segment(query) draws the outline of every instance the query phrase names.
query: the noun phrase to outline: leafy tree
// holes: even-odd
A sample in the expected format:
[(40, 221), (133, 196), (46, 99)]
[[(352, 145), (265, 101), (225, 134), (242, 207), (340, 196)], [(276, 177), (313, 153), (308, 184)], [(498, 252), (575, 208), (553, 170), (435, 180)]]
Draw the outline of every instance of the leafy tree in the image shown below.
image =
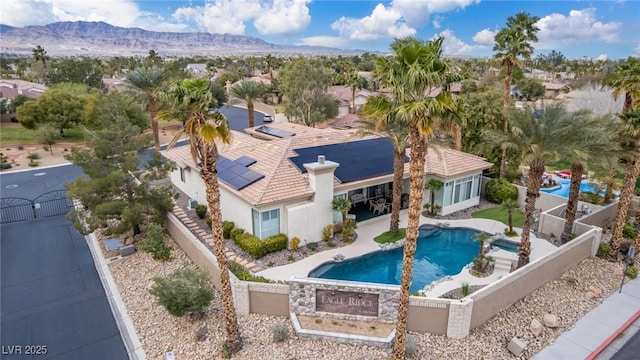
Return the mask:
[(154, 49), (150, 49), (147, 57), (146, 60), (151, 63), (152, 66), (156, 66), (157, 67), (162, 59), (157, 52)]
[[(151, 127), (154, 140), (154, 147), (156, 152), (160, 151), (159, 129), (158, 118), (158, 106), (156, 94), (162, 86), (165, 79), (165, 75), (161, 69), (153, 67), (141, 67), (127, 74), (125, 82), (131, 88), (142, 96), (146, 103), (146, 109), (149, 113), (151, 118)], [(152, 61), (158, 61), (157, 56), (154, 50), (150, 50), (149, 55)]]
[(84, 116), (85, 120), (84, 124), (87, 128), (92, 130), (99, 129), (110, 126), (117, 118), (127, 118), (129, 123), (145, 131), (149, 126), (149, 115), (145, 112), (144, 107), (132, 94), (125, 92), (112, 92), (104, 94), (99, 92), (92, 92), (87, 98), (87, 100), (84, 111)]
[(516, 88), (521, 91), (522, 95), (529, 101), (533, 101), (540, 98), (544, 96), (545, 92), (545, 87), (539, 80), (535, 79), (528, 78), (524, 78), (516, 82)]
[[(493, 50), (496, 51), (495, 58), (502, 62), (504, 73), (504, 86), (503, 93), (504, 107), (508, 108), (510, 104), (510, 89), (514, 68), (518, 68), (522, 65), (519, 60), (521, 56), (527, 60), (533, 52), (533, 48), (530, 43), (538, 40), (536, 34), (539, 29), (534, 24), (540, 19), (525, 12), (521, 12), (513, 16), (507, 17), (507, 27), (499, 31), (495, 36), (495, 44)], [(503, 148), (502, 150), (499, 177), (504, 178), (506, 173), (507, 151)], [(503, 125), (503, 133), (509, 132), (509, 121), (505, 115)]]
[(11, 112), (15, 112), (19, 106), (20, 106), (26, 102), (34, 99), (32, 99), (22, 94), (19, 94), (15, 96), (11, 102), (10, 107)]
[(243, 101), (247, 103), (248, 117), (248, 123), (250, 128), (255, 126), (254, 111), (254, 101), (261, 98), (264, 92), (264, 89), (261, 83), (254, 81), (247, 81), (245, 80), (233, 86), (230, 91), (231, 95), (235, 98), (231, 103), (238, 103), (239, 101)]
[(156, 297), (158, 303), (164, 307), (172, 316), (181, 317), (189, 313), (194, 313), (203, 312), (210, 304), (214, 297), (212, 288), (207, 273), (201, 270), (195, 270), (186, 267), (178, 270), (166, 277), (158, 277), (154, 278), (154, 284), (149, 292)]
[[(35, 129), (42, 124), (50, 124), (60, 130), (60, 134), (64, 134), (64, 129), (74, 126), (82, 122), (84, 118), (84, 110), (87, 100), (86, 95), (86, 91), (81, 85), (69, 86), (62, 84), (59, 86), (55, 86), (44, 92), (41, 96), (34, 100), (25, 102), (24, 104), (17, 108), (16, 116), (24, 127), (28, 129)], [(84, 95), (79, 94), (84, 90)]]
[(44, 69), (45, 79), (45, 84), (48, 85), (51, 83), (49, 73), (47, 61), (49, 58), (46, 51), (41, 45), (37, 45), (36, 48), (32, 49), (33, 59), (36, 61), (41, 61)]
[(147, 226), (145, 239), (140, 242), (139, 246), (141, 250), (150, 254), (153, 258), (153, 259), (162, 263), (162, 271), (164, 276), (164, 263), (171, 259), (171, 247), (166, 243), (163, 229), (161, 225), (155, 223), (151, 223)]
[[(210, 112), (210, 105), (213, 101), (210, 89), (211, 83), (205, 79), (185, 79), (170, 86), (162, 95), (166, 107), (161, 110), (161, 117), (177, 118), (185, 121), (184, 131), (189, 137), (190, 152), (195, 163), (202, 163), (200, 173), (206, 187), (206, 196), (211, 217), (211, 222), (213, 234), (214, 252), (219, 266), (222, 298), (224, 304), (227, 336), (225, 347), (230, 353), (235, 353), (243, 347), (235, 310), (228, 268), (224, 252), (222, 221), (220, 206), (220, 195), (216, 167), (218, 152), (216, 141), (224, 143), (230, 143), (231, 135), (226, 118), (219, 112)], [(169, 145), (173, 146), (182, 135), (179, 131)]]
[(216, 84), (217, 83), (212, 83), (214, 84), (211, 84), (211, 92), (213, 99), (212, 104), (209, 106), (212, 108), (219, 108), (223, 105), (227, 103), (228, 99), (226, 91), (223, 87)]
[(51, 83), (55, 84), (67, 82), (82, 84), (102, 91), (106, 91), (106, 86), (102, 80), (103, 76), (102, 68), (89, 59), (82, 59), (78, 60), (70, 59), (65, 59), (56, 63), (55, 70), (51, 75)]
[(0, 98), (0, 114), (6, 114), (8, 111), (7, 100), (6, 98), (2, 98), (1, 100)]
[(342, 222), (343, 226), (346, 224), (347, 220), (347, 214), (350, 209), (351, 209), (352, 205), (352, 204), (348, 199), (342, 198), (337, 198), (332, 200), (332, 209), (335, 211), (339, 211), (342, 215)]
[(284, 113), (290, 118), (309, 126), (313, 126), (316, 124), (336, 115), (337, 111), (336, 100), (326, 93), (327, 86), (331, 84), (331, 78), (328, 72), (323, 69), (318, 63), (306, 58), (298, 58), (287, 63), (284, 67), (279, 75), (279, 79), (278, 86), (287, 97)]
[(53, 155), (53, 146), (57, 141), (60, 137), (59, 131), (50, 124), (44, 124), (37, 129), (37, 139), (40, 144), (45, 145), (49, 148), (51, 154)]
[[(70, 199), (79, 200), (83, 207), (71, 212), (69, 216), (81, 233), (86, 234), (103, 227), (106, 234), (120, 234), (132, 230), (134, 235), (141, 234), (141, 225), (146, 222), (163, 223), (165, 215), (172, 207), (172, 192), (170, 187), (152, 187), (148, 183), (138, 181), (132, 174), (139, 172), (140, 155), (150, 146), (150, 137), (142, 135), (141, 129), (130, 124), (126, 118), (118, 117), (110, 124), (104, 128), (87, 134), (89, 149), (74, 148), (66, 158), (76, 165), (81, 167), (87, 178), (80, 178), (65, 184)], [(171, 163), (164, 162), (152, 169), (165, 175), (172, 168)]]
[(226, 88), (226, 85), (228, 81), (231, 85), (241, 79), (240, 78), (237, 74), (229, 72), (226, 72), (215, 78), (214, 83), (219, 86)]

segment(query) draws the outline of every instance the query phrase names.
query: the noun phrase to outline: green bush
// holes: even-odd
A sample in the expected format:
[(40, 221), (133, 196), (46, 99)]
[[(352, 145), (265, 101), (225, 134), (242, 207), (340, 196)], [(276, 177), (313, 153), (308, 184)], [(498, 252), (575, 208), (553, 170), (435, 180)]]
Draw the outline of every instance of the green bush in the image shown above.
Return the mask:
[(178, 270), (166, 277), (157, 277), (153, 279), (154, 284), (149, 292), (155, 296), (159, 304), (165, 307), (170, 314), (179, 317), (183, 316), (188, 313), (201, 312), (210, 304), (214, 297), (211, 285), (207, 273), (203, 271), (189, 268), (183, 268)]
[(596, 256), (603, 259), (607, 259), (609, 256), (611, 251), (611, 247), (606, 243), (600, 243)]
[(623, 237), (627, 239), (635, 239), (636, 237), (637, 231), (635, 227), (635, 226), (628, 222), (624, 224), (623, 231)]
[(4, 162), (2, 163), (0, 163), (0, 169), (5, 170), (3, 169), (8, 169), (12, 168), (12, 165), (8, 163)]
[(284, 323), (278, 322), (279, 323), (274, 323), (272, 327), (272, 331), (273, 339), (277, 342), (282, 342), (288, 338), (289, 334), (289, 329), (288, 325)]
[(637, 267), (633, 266), (629, 266), (626, 271), (626, 275), (631, 279), (636, 279), (639, 271)]
[(246, 252), (255, 259), (262, 258), (265, 254), (263, 245), (263, 241), (251, 234), (243, 233), (243, 234), (236, 236), (234, 240), (238, 246), (239, 246)]
[(346, 244), (347, 243), (351, 242), (353, 239), (353, 231), (357, 226), (357, 224), (355, 220), (351, 219), (347, 219), (347, 220), (344, 225), (343, 223), (342, 234), (343, 240)]
[(212, 221), (211, 217), (207, 217), (205, 220), (206, 224), (208, 225), (211, 230), (212, 227)]
[(195, 208), (196, 215), (201, 219), (204, 219), (207, 213), (207, 206), (202, 204), (198, 204)]
[(509, 182), (505, 179), (491, 179), (486, 185), (485, 189), (486, 199), (491, 202), (501, 204), (504, 200), (509, 199), (516, 200), (518, 195), (518, 191), (517, 187)]
[(228, 261), (227, 265), (229, 269), (239, 280), (253, 282), (266, 283), (270, 283), (271, 281), (261, 276), (257, 276), (252, 274), (244, 267), (238, 263), (232, 261)]
[(171, 260), (171, 247), (165, 242), (164, 231), (161, 225), (154, 223), (150, 223), (147, 228), (145, 233), (145, 237), (143, 241), (141, 241), (139, 245), (141, 250), (150, 254), (154, 260), (164, 262)]
[(263, 243), (263, 250), (264, 254), (267, 254), (283, 250), (287, 248), (288, 241), (288, 237), (284, 234), (280, 234), (267, 238)]
[(309, 249), (313, 251), (316, 251), (318, 247), (318, 244), (314, 242), (310, 243), (308, 243), (307, 242), (306, 247)]
[(290, 246), (291, 250), (295, 250), (294, 251), (298, 249), (300, 244), (300, 239), (297, 237), (293, 237), (290, 242)]
[(334, 227), (332, 224), (328, 224), (330, 225), (325, 226), (322, 231), (322, 237), (323, 241), (328, 242), (330, 241), (333, 236), (334, 231)]
[(234, 229), (235, 225), (233, 221), (223, 221), (222, 227), (223, 229), (223, 236), (225, 239), (229, 239), (231, 236), (231, 231)]
[(230, 238), (235, 241), (236, 241), (237, 236), (242, 234), (244, 233), (244, 229), (238, 228), (233, 228), (230, 232)]
[(39, 154), (35, 153), (29, 153), (26, 157), (31, 160), (35, 160), (40, 158)]

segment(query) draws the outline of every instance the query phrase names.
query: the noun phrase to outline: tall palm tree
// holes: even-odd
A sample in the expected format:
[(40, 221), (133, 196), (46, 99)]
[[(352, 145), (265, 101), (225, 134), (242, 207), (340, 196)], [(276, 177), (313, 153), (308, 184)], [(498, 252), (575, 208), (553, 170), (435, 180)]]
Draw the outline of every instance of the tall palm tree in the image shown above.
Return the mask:
[(453, 102), (453, 106), (456, 111), (449, 112), (443, 116), (442, 121), (441, 128), (445, 131), (450, 134), (453, 139), (454, 143), (454, 148), (459, 151), (462, 151), (462, 130), (466, 125), (466, 118), (459, 115), (465, 112), (465, 104), (463, 98), (454, 98)]
[(356, 110), (355, 99), (355, 95), (356, 91), (364, 86), (365, 79), (358, 75), (358, 73), (353, 69), (347, 73), (344, 77), (344, 85), (349, 87), (351, 90), (351, 110), (354, 114)]
[(449, 91), (442, 91), (433, 97), (426, 96), (440, 87), (447, 89), (449, 84), (465, 79), (462, 75), (454, 74), (448, 60), (442, 58), (442, 44), (444, 39), (440, 37), (424, 42), (412, 37), (395, 39), (390, 48), (395, 52), (392, 56), (379, 58), (376, 64), (376, 73), (382, 85), (392, 90), (393, 95), (397, 104), (395, 108), (396, 117), (402, 118), (409, 122), (410, 149), (410, 191), (407, 232), (403, 256), (403, 267), (401, 279), (398, 314), (395, 339), (393, 347), (393, 355), (395, 359), (405, 359), (406, 328), (410, 290), (419, 221), (422, 205), (426, 155), (428, 140), (436, 129), (437, 122), (444, 112), (451, 110), (452, 96)]
[[(222, 222), (220, 207), (220, 195), (216, 167), (218, 156), (216, 141), (224, 143), (230, 143), (231, 135), (226, 118), (219, 112), (210, 113), (209, 108), (212, 101), (209, 81), (205, 79), (194, 79), (188, 78), (170, 86), (162, 95), (167, 107), (162, 110), (161, 115), (172, 119), (176, 117), (185, 120), (185, 126), (183, 130), (189, 138), (190, 151), (194, 161), (201, 164), (200, 175), (206, 184), (206, 196), (212, 222), (214, 250), (220, 273), (221, 292), (225, 313), (227, 338), (225, 344), (225, 349), (234, 354), (242, 348), (242, 342), (233, 301), (229, 272), (224, 253)], [(173, 146), (183, 134), (177, 133), (168, 146)]]
[(152, 133), (153, 131), (155, 153), (160, 151), (159, 127), (158, 118), (158, 105), (157, 92), (162, 86), (165, 79), (164, 73), (161, 69), (154, 67), (140, 67), (127, 74), (125, 81), (128, 86), (145, 96), (147, 104), (147, 111), (150, 113)]
[(246, 102), (248, 111), (249, 127), (255, 127), (254, 112), (254, 101), (261, 98), (264, 92), (264, 88), (261, 83), (255, 81), (251, 81), (245, 80), (233, 86), (230, 90), (231, 95), (236, 98), (229, 103), (236, 103), (240, 100)]
[(564, 125), (562, 138), (569, 139), (567, 143), (574, 144), (563, 158), (571, 163), (571, 176), (569, 193), (565, 215), (565, 226), (561, 237), (564, 241), (571, 234), (576, 217), (580, 187), (585, 164), (593, 165), (604, 164), (612, 157), (617, 157), (620, 147), (617, 141), (619, 126), (608, 117), (596, 117), (586, 110), (573, 112), (573, 116), (562, 117), (568, 122)]
[(32, 49), (33, 59), (37, 61), (41, 61), (43, 65), (45, 78), (45, 85), (50, 85), (50, 80), (48, 68), (47, 60), (49, 60), (49, 55), (48, 57), (47, 52), (41, 45), (37, 45), (36, 48)]
[[(540, 29), (534, 25), (540, 19), (525, 12), (521, 12), (513, 16), (507, 17), (507, 27), (499, 31), (495, 36), (495, 44), (493, 50), (496, 51), (495, 58), (502, 62), (504, 69), (504, 82), (503, 97), (505, 109), (510, 106), (510, 88), (512, 80), (512, 75), (514, 67), (521, 67), (519, 56), (528, 60), (533, 52), (533, 48), (530, 43), (538, 41), (536, 32)], [(499, 177), (504, 179), (506, 172), (507, 149), (502, 149)], [(505, 133), (509, 132), (509, 121), (507, 116), (504, 116), (503, 131)]]
[[(637, 140), (636, 136), (640, 128), (640, 122), (637, 115), (640, 111), (638, 109), (640, 106), (640, 58), (629, 57), (626, 61), (619, 66), (614, 72), (605, 78), (602, 84), (614, 88), (613, 95), (615, 99), (624, 93), (625, 100), (621, 117), (624, 123), (628, 133), (634, 139), (627, 143), (628, 147), (637, 148)], [(611, 246), (615, 253), (619, 251), (622, 238), (622, 232), (627, 215), (628, 209), (640, 168), (640, 159), (636, 154), (625, 157), (625, 166), (626, 170), (621, 191), (615, 223), (612, 236)]]
[(436, 213), (435, 208), (435, 196), (438, 191), (444, 186), (444, 183), (438, 179), (432, 178), (426, 183), (424, 188), (429, 191), (430, 195), (430, 210), (431, 214), (435, 214)]
[(153, 66), (158, 66), (161, 59), (161, 58), (157, 52), (153, 49), (151, 49), (148, 54), (147, 59), (148, 60), (151, 62)]
[(514, 200), (509, 198), (504, 200), (503, 200), (500, 206), (503, 210), (507, 211), (508, 217), (508, 228), (509, 233), (513, 233), (513, 213), (514, 211), (519, 209), (519, 204)]
[(385, 96), (381, 95), (377, 95), (368, 98), (366, 103), (362, 106), (362, 112), (365, 118), (360, 120), (360, 125), (359, 134), (372, 134), (388, 138), (394, 146), (394, 153), (391, 215), (389, 232), (395, 234), (399, 232), (399, 219), (402, 191), (402, 185), (404, 174), (404, 158), (409, 142), (409, 133), (408, 122), (403, 118), (396, 117), (395, 110), (396, 104)]
[(489, 130), (483, 133), (488, 144), (500, 145), (508, 149), (519, 149), (521, 156), (521, 163), (529, 166), (526, 195), (524, 219), (518, 255), (519, 256), (518, 267), (521, 267), (529, 263), (531, 247), (530, 240), (530, 233), (536, 200), (540, 195), (541, 179), (544, 173), (546, 163), (559, 160), (568, 148), (572, 148), (573, 144), (568, 143), (570, 139), (561, 138), (561, 129), (567, 123), (564, 118), (572, 115), (561, 105), (546, 106), (542, 114), (532, 113), (531, 109), (519, 110), (513, 109), (510, 113), (511, 131), (507, 133), (495, 130)]

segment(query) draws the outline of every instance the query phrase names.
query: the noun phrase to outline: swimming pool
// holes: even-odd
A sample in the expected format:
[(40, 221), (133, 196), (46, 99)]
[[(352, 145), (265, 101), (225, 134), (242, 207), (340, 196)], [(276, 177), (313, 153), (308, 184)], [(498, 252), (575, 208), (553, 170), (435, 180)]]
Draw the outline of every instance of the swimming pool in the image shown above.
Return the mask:
[[(427, 285), (446, 276), (458, 274), (465, 265), (469, 264), (478, 253), (479, 244), (471, 239), (476, 230), (465, 228), (439, 228), (429, 234), (422, 231), (418, 239), (414, 262), (413, 276), (410, 291), (415, 292), (422, 289)], [(310, 272), (308, 277), (390, 284), (400, 284), (402, 268), (403, 247), (385, 251), (378, 251), (341, 262), (334, 262), (324, 263)]]
[[(540, 189), (540, 191), (548, 193), (554, 195), (562, 197), (568, 198), (570, 187), (570, 180), (564, 179), (566, 180), (559, 180), (558, 182), (561, 186), (560, 188), (550, 189)], [(585, 182), (581, 182), (580, 187), (580, 192), (595, 192), (595, 187)], [(604, 192), (601, 192), (601, 195), (604, 195)]]

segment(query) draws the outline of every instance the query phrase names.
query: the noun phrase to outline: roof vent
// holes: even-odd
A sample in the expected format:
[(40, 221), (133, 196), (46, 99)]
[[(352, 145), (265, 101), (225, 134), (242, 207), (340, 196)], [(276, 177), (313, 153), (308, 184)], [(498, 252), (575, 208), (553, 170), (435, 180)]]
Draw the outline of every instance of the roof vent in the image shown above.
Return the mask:
[(324, 164), (325, 162), (325, 156), (323, 155), (319, 155), (318, 158), (318, 163), (320, 164)]

